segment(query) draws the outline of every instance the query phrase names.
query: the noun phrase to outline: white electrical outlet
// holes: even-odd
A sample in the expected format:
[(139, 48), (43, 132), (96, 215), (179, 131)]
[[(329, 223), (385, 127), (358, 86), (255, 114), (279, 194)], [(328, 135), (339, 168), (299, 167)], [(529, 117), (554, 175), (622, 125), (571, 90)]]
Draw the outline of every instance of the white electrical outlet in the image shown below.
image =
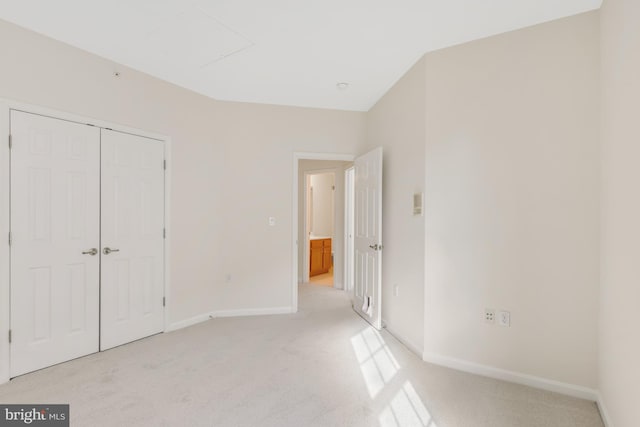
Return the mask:
[(495, 321), (495, 310), (487, 308), (485, 308), (484, 313), (484, 319), (486, 323), (493, 324)]
[(508, 311), (498, 311), (497, 316), (499, 326), (510, 327), (510, 312)]

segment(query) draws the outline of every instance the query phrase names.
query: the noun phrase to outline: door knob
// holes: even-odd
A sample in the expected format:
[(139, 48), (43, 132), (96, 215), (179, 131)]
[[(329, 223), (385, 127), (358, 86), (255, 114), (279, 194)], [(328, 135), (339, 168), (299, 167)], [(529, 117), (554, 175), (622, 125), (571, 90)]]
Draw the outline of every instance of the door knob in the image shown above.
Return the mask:
[(119, 249), (112, 249), (108, 247), (105, 247), (103, 250), (103, 254), (108, 255), (113, 252), (119, 252)]
[(82, 254), (87, 254), (93, 256), (95, 256), (98, 252), (99, 251), (95, 248), (93, 248), (87, 251), (83, 251)]
[(378, 245), (376, 244), (372, 245), (369, 245), (370, 248), (374, 250), (378, 250)]

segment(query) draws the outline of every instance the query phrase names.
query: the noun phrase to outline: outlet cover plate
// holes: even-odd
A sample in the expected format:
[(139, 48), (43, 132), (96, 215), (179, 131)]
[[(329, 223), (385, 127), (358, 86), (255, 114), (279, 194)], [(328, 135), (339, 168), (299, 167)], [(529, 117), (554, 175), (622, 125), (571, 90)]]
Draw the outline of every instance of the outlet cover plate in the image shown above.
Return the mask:
[(487, 323), (491, 324), (495, 323), (495, 310), (487, 308), (485, 308), (484, 313), (484, 319), (485, 323)]
[(508, 311), (498, 311), (497, 316), (498, 325), (505, 327), (510, 327), (510, 312)]

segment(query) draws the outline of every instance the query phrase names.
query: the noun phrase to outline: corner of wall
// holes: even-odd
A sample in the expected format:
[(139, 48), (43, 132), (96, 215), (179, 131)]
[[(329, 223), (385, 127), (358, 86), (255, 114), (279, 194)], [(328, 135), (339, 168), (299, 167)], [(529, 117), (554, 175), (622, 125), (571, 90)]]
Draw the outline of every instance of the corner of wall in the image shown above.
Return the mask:
[(286, 306), (288, 307), (275, 307), (252, 309), (219, 310), (208, 312), (179, 321), (173, 322), (166, 328), (164, 332), (171, 332), (192, 326), (215, 318), (230, 317), (259, 316), (270, 315), (289, 314), (297, 312), (292, 307)]
[[(412, 351), (418, 354), (422, 353), (424, 302), (423, 296), (424, 282), (424, 217), (413, 216), (411, 208), (414, 193), (424, 191), (425, 171), (425, 160), (423, 155), (425, 147), (425, 90), (424, 56), (421, 56), (388, 90), (367, 113), (366, 129), (368, 148), (384, 147), (383, 239), (385, 247), (382, 270), (383, 290), (383, 315), (389, 332)], [(392, 292), (393, 286), (399, 286), (399, 293)]]
[(602, 419), (605, 427), (614, 427), (614, 426), (610, 420), (611, 420), (608, 410), (605, 404), (604, 399), (600, 391), (597, 394), (597, 398), (596, 403)]
[(398, 341), (404, 345), (408, 349), (417, 355), (417, 356), (422, 357), (423, 353), (421, 346), (403, 337), (402, 334), (398, 333), (393, 326), (388, 323), (384, 318), (382, 322), (383, 324), (383, 328)]

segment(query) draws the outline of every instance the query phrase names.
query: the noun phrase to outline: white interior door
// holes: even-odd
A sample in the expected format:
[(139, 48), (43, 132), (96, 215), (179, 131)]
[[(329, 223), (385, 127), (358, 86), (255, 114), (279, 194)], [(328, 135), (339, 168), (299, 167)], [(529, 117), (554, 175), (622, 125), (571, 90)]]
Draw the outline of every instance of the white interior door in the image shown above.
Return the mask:
[(99, 303), (99, 243), (100, 137), (99, 128), (12, 110), (10, 119), (12, 139), (11, 160), (11, 359), (10, 377), (15, 376), (98, 351)]
[(101, 274), (101, 325), (100, 348), (103, 350), (161, 332), (164, 320), (164, 175), (164, 144), (160, 141), (124, 133), (102, 129), (102, 169)]
[(381, 272), (382, 250), (382, 148), (379, 147), (355, 159), (355, 188), (354, 225), (355, 230), (354, 243), (355, 267), (355, 283), (353, 297), (353, 306), (356, 312), (376, 328), (381, 330)]

